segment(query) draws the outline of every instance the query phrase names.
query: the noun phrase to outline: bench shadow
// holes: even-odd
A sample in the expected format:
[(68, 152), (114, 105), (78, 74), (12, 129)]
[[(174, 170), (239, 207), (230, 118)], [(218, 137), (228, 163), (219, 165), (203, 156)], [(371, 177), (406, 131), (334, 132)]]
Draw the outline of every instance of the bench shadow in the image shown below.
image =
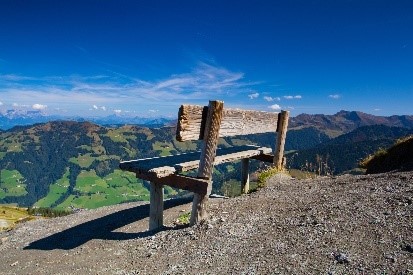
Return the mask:
[[(145, 204), (123, 210), (80, 224), (31, 243), (23, 249), (27, 250), (31, 249), (42, 250), (52, 250), (57, 249), (68, 250), (76, 248), (93, 239), (112, 240), (127, 240), (148, 237), (160, 231), (148, 231), (132, 233), (118, 232), (112, 232), (115, 230), (129, 224), (149, 217), (149, 204)], [(192, 201), (191, 197), (166, 200), (164, 203), (164, 210), (188, 203)], [(171, 230), (183, 228), (182, 226), (166, 228), (162, 230)]]

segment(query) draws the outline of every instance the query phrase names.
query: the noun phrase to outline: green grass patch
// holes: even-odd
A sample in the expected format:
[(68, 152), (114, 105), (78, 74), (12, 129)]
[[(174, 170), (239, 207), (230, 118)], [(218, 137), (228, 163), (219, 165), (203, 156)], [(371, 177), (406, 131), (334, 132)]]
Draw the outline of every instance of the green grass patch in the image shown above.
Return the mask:
[(275, 175), (280, 172), (276, 168), (272, 167), (268, 167), (268, 168), (260, 172), (259, 172), (257, 180), (257, 187), (260, 188), (265, 187), (266, 185), (267, 180), (271, 177)]
[(35, 207), (44, 208), (48, 208), (52, 206), (59, 198), (67, 192), (69, 185), (69, 169), (67, 168), (65, 173), (62, 177), (62, 178), (57, 181), (49, 186), (49, 191), (47, 195), (34, 204)]
[(0, 199), (2, 199), (6, 197), (12, 197), (23, 196), (27, 194), (26, 188), (26, 184), (24, 184), (24, 179), (20, 172), (16, 170), (9, 170), (3, 169), (5, 170), (1, 170), (0, 193)]
[(132, 137), (129, 135), (125, 136), (125, 129), (121, 128), (117, 128), (115, 129), (109, 129), (107, 133), (106, 134), (109, 138), (115, 142), (128, 142), (128, 140), (127, 138), (131, 139)]
[[(78, 208), (87, 208), (91, 209), (103, 206), (111, 205), (131, 201), (145, 201), (149, 200), (149, 190), (143, 186), (142, 182), (137, 180), (134, 173), (126, 172), (120, 170), (116, 170), (112, 173), (103, 178), (97, 176), (95, 170), (88, 171), (82, 170), (77, 179), (75, 188), (74, 189), (75, 194), (68, 197), (64, 202), (57, 206), (57, 208), (66, 208), (71, 206)], [(172, 190), (168, 195), (172, 195), (177, 191)]]
[(91, 153), (88, 153), (84, 155), (80, 155), (77, 157), (73, 157), (69, 159), (69, 161), (80, 166), (82, 168), (88, 168), (93, 162), (96, 158), (95, 157), (91, 157)]
[(2, 205), (0, 205), (0, 230), (13, 228), (15, 224), (21, 222), (32, 219), (33, 218), (32, 216), (28, 214), (27, 209)]
[(157, 141), (152, 145), (154, 150), (159, 151), (160, 151), (160, 156), (167, 156), (172, 154), (171, 151), (174, 150), (175, 150), (172, 143), (170, 142), (161, 142)]

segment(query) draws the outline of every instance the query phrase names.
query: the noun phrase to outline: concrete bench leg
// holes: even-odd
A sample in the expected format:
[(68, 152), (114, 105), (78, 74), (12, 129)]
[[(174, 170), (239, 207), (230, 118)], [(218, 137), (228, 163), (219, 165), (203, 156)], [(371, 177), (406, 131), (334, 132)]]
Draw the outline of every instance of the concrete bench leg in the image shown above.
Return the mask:
[(150, 182), (150, 203), (149, 224), (149, 230), (154, 230), (161, 229), (163, 226), (163, 210), (164, 206), (163, 195), (164, 197), (163, 186), (160, 184)]
[(241, 178), (241, 191), (243, 194), (247, 194), (249, 191), (249, 159), (247, 158), (241, 160), (242, 167), (241, 168), (242, 175)]

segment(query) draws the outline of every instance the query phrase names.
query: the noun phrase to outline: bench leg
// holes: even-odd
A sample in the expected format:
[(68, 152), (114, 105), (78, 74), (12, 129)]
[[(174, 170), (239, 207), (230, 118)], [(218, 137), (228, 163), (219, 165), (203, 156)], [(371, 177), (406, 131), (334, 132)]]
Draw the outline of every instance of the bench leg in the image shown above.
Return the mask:
[(212, 187), (212, 180), (208, 185), (207, 192), (204, 196), (204, 194), (200, 194), (194, 193), (191, 216), (190, 221), (190, 226), (194, 225), (198, 223), (203, 220), (206, 220), (208, 215), (207, 214), (207, 204), (210, 193), (211, 195)]
[(242, 175), (241, 176), (241, 191), (243, 194), (247, 194), (249, 191), (249, 158), (247, 158), (241, 160), (242, 167), (241, 168)]
[(279, 115), (279, 121), (277, 132), (278, 130), (277, 141), (276, 151), (275, 153), (273, 162), (275, 165), (276, 169), (280, 171), (284, 169), (283, 162), (284, 153), (284, 149), (287, 131), (288, 124), (289, 112), (287, 111), (282, 111)]
[(163, 186), (160, 184), (150, 182), (150, 203), (149, 224), (149, 230), (155, 230), (159, 229), (163, 227), (163, 210), (164, 206), (163, 195)]

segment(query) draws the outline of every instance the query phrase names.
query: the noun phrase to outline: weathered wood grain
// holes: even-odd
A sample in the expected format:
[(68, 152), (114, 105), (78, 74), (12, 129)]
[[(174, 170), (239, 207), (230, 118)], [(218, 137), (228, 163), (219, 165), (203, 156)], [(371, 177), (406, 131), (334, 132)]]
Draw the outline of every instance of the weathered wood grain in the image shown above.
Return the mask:
[[(224, 109), (223, 112), (221, 125), (219, 135), (221, 137), (271, 132), (275, 132), (277, 129), (278, 113), (248, 110), (230, 109)], [(193, 105), (182, 105), (178, 115), (178, 120), (176, 138), (179, 141), (198, 140), (203, 138), (204, 124), (206, 118), (205, 113), (208, 108), (209, 107)]]
[(150, 203), (149, 224), (149, 230), (155, 230), (159, 229), (163, 227), (163, 212), (164, 204), (163, 199), (164, 195), (163, 191), (164, 189), (162, 185), (157, 183), (151, 182), (150, 185)]
[[(209, 101), (208, 111), (205, 123), (201, 153), (197, 176), (199, 178), (211, 180), (212, 174), (217, 148), (223, 112), (224, 103), (221, 101)], [(192, 225), (193, 225), (207, 218), (207, 212), (206, 208), (209, 194), (198, 194), (194, 194), (190, 223)], [(212, 181), (210, 181), (207, 189), (212, 191)]]
[[(191, 153), (181, 154), (168, 156), (134, 160), (121, 162), (119, 166), (122, 170), (133, 172), (141, 175), (145, 175), (156, 178), (160, 178), (168, 176), (175, 173), (190, 171), (199, 167), (200, 152), (193, 152)], [(214, 165), (238, 160), (246, 158), (250, 158), (264, 154), (270, 154), (273, 149), (266, 147), (262, 147), (251, 145), (244, 145), (235, 147), (223, 148), (217, 149)]]
[[(214, 165), (223, 164), (221, 163), (231, 162), (247, 158), (251, 158), (251, 157), (266, 153), (271, 153), (272, 149), (267, 147), (260, 147), (252, 148), (248, 149), (248, 147), (254, 147), (252, 146), (245, 146), (241, 147), (234, 147), (222, 149), (218, 150), (214, 161)], [(183, 172), (195, 169), (199, 166), (199, 160), (195, 160), (176, 164), (174, 167), (177, 172)]]
[(281, 170), (285, 167), (283, 166), (284, 148), (287, 131), (289, 114), (289, 112), (288, 111), (281, 111), (278, 125), (278, 129), (277, 142), (276, 151), (274, 157), (274, 162), (273, 162), (277, 170)]

